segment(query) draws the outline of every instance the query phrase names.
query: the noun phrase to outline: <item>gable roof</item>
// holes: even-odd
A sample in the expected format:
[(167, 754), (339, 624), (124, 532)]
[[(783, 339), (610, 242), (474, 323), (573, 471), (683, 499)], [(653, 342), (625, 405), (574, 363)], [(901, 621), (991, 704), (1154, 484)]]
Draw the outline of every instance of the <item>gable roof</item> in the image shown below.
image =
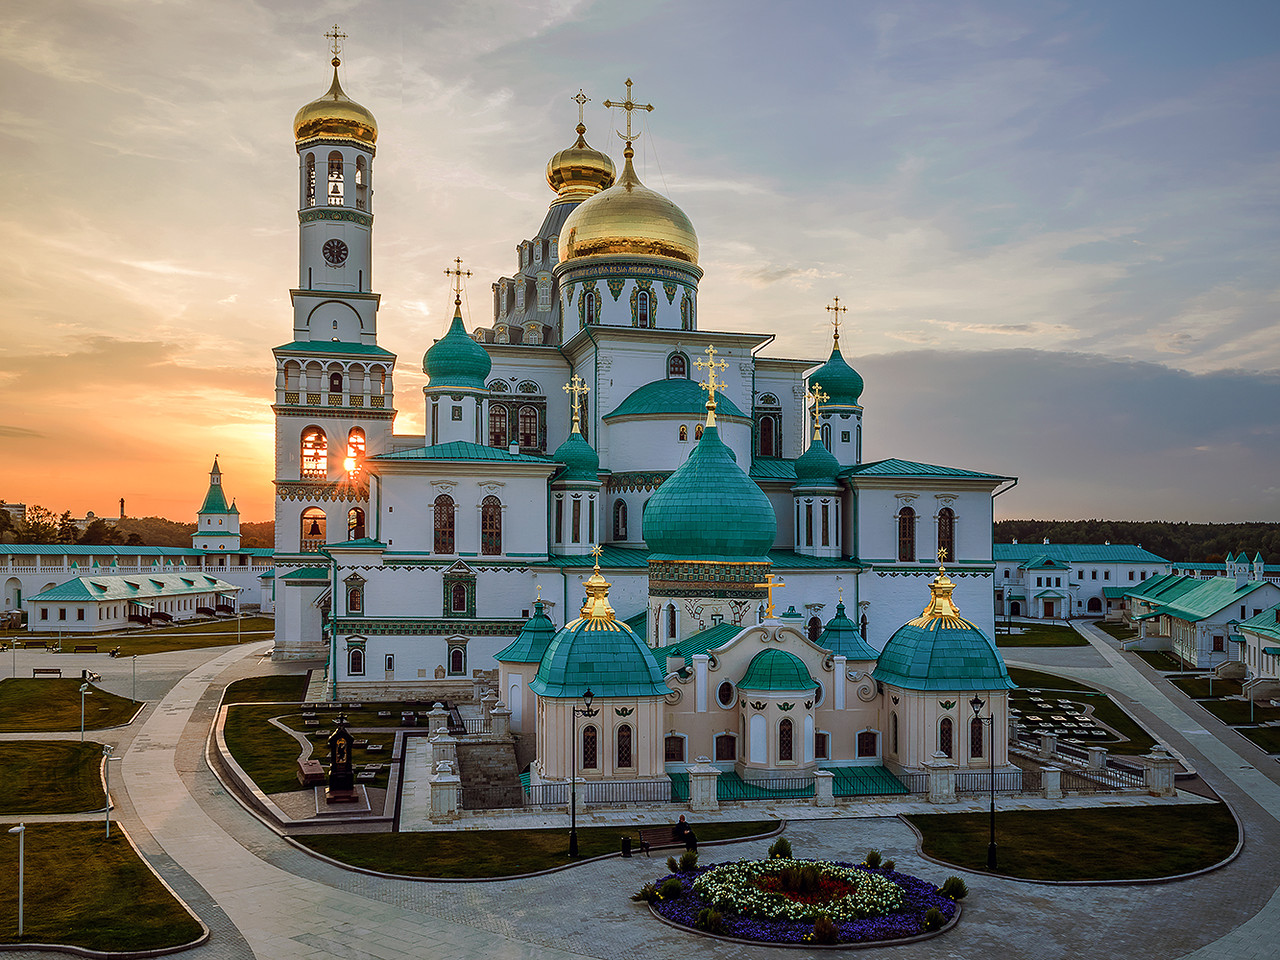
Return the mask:
[(1237, 586), (1235, 579), (1213, 578), (1208, 580), (1197, 581), (1195, 586), (1169, 602), (1161, 605), (1143, 619), (1163, 615), (1191, 622), (1198, 622), (1209, 618), (1268, 584), (1263, 581), (1249, 581)]
[(723, 645), (746, 628), (736, 624), (724, 622), (698, 632), (679, 642), (655, 649), (655, 653), (668, 657), (683, 657), (687, 664), (691, 662), (692, 656), (704, 654)]
[(839, 474), (840, 478), (870, 477), (877, 478), (923, 478), (968, 479), (1002, 481), (1011, 480), (1015, 478), (952, 467), (898, 459), (894, 458), (855, 465), (844, 470)]
[(140, 601), (153, 598), (212, 593), (237, 593), (242, 589), (220, 579), (197, 573), (187, 574), (155, 574), (92, 576), (74, 578), (39, 594), (24, 599), (24, 603), (43, 601), (111, 601), (115, 600)]
[(1045, 543), (1032, 541), (1025, 543), (993, 543), (993, 557), (996, 562), (1022, 562), (1035, 557), (1045, 556), (1068, 563), (1146, 562), (1167, 564), (1169, 561), (1144, 549), (1140, 545), (1124, 544), (1095, 544)]
[(542, 457), (525, 454), (512, 454), (507, 449), (487, 446), (464, 441), (449, 442), (369, 457), (369, 461), (489, 461), (536, 464), (552, 468), (558, 466), (555, 462)]

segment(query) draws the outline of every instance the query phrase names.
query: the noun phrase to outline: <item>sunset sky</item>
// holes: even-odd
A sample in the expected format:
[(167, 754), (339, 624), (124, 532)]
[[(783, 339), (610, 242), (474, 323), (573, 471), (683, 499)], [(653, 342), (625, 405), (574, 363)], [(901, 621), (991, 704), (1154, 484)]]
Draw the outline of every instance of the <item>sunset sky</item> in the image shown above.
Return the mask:
[(700, 323), (704, 328), (777, 332), (770, 355), (826, 357), (831, 339), (823, 306), (836, 294), (849, 305), (844, 355), (866, 378), (864, 454), (957, 465), (1021, 478), (997, 503), (997, 515), (1211, 521), (1280, 519), (1280, 281), (1276, 207), (1280, 185), (1280, 3), (1268, 2), (985, 2), (684, 0), (678, 3), (484, 0), (350, 3), (153, 0), (22, 0), (0, 22), (0, 110), (6, 189), (1, 200), (0, 499), (113, 516), (121, 496), (130, 514), (193, 520), (215, 452), (246, 521), (271, 518), (273, 346), (291, 340), (289, 289), (297, 275), (295, 111), (329, 87), (327, 32), (336, 19), (346, 34), (342, 83), (379, 121), (373, 288), (381, 293), (380, 343), (398, 354), (399, 431), (422, 431), (421, 358), (452, 315), (446, 268), (456, 255), (472, 270), (467, 325), (491, 323), (490, 282), (514, 269), (516, 242), (535, 233), (552, 195), (543, 178), (547, 157), (572, 142), (579, 86), (589, 95), (587, 140), (621, 160), (605, 98), (622, 99), (628, 75), (639, 100), (655, 104), (636, 149), (641, 179), (675, 199), (695, 224), (701, 245)]

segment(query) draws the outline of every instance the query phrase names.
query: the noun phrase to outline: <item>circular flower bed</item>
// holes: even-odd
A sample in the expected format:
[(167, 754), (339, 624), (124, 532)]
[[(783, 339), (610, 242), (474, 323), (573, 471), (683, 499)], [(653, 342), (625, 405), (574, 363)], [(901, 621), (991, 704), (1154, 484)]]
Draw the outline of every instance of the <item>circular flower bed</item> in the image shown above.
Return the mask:
[[(777, 858), (763, 861), (740, 861), (679, 871), (656, 882), (664, 895), (650, 901), (653, 909), (664, 918), (678, 925), (740, 939), (779, 943), (824, 942), (815, 938), (815, 923), (827, 926), (829, 943), (858, 943), (896, 940), (920, 936), (950, 921), (958, 910), (956, 902), (929, 883), (909, 875), (859, 864)], [(680, 881), (681, 893), (672, 896), (671, 878)], [(719, 914), (714, 925), (708, 926), (708, 911)], [(939, 912), (930, 924), (925, 918), (933, 908)]]

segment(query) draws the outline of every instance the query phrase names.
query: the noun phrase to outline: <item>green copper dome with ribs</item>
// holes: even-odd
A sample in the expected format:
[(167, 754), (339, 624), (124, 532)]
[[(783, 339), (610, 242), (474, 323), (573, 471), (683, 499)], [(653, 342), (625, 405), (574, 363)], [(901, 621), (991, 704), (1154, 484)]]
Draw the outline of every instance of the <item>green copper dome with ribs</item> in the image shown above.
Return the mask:
[(849, 366), (842, 356), (837, 339), (829, 360), (809, 377), (811, 387), (820, 385), (828, 397), (824, 402), (824, 406), (857, 406), (864, 387), (864, 382), (861, 376)]
[(429, 378), (429, 386), (433, 388), (448, 387), (470, 390), (486, 391), (486, 381), (492, 366), (491, 359), (485, 350), (465, 332), (459, 306), (457, 306), (449, 329), (445, 335), (425, 352), (422, 368)]
[(737, 685), (738, 689), (746, 691), (777, 692), (799, 692), (814, 690), (819, 685), (812, 677), (803, 661), (789, 651), (773, 648), (757, 653), (750, 662), (744, 675)]

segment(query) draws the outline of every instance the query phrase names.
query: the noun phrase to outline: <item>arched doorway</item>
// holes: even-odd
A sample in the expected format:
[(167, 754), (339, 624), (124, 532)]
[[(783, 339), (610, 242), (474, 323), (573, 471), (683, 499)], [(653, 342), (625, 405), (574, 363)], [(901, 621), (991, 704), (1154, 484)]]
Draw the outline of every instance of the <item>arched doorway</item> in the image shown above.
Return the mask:
[(1100, 614), (1102, 611), (1102, 603), (1100, 598), (1096, 597), (1091, 597), (1087, 603), (1087, 612)]
[(1020, 603), (1016, 601), (1011, 602), (1009, 610), (1010, 616), (1021, 616), (1022, 613)]

